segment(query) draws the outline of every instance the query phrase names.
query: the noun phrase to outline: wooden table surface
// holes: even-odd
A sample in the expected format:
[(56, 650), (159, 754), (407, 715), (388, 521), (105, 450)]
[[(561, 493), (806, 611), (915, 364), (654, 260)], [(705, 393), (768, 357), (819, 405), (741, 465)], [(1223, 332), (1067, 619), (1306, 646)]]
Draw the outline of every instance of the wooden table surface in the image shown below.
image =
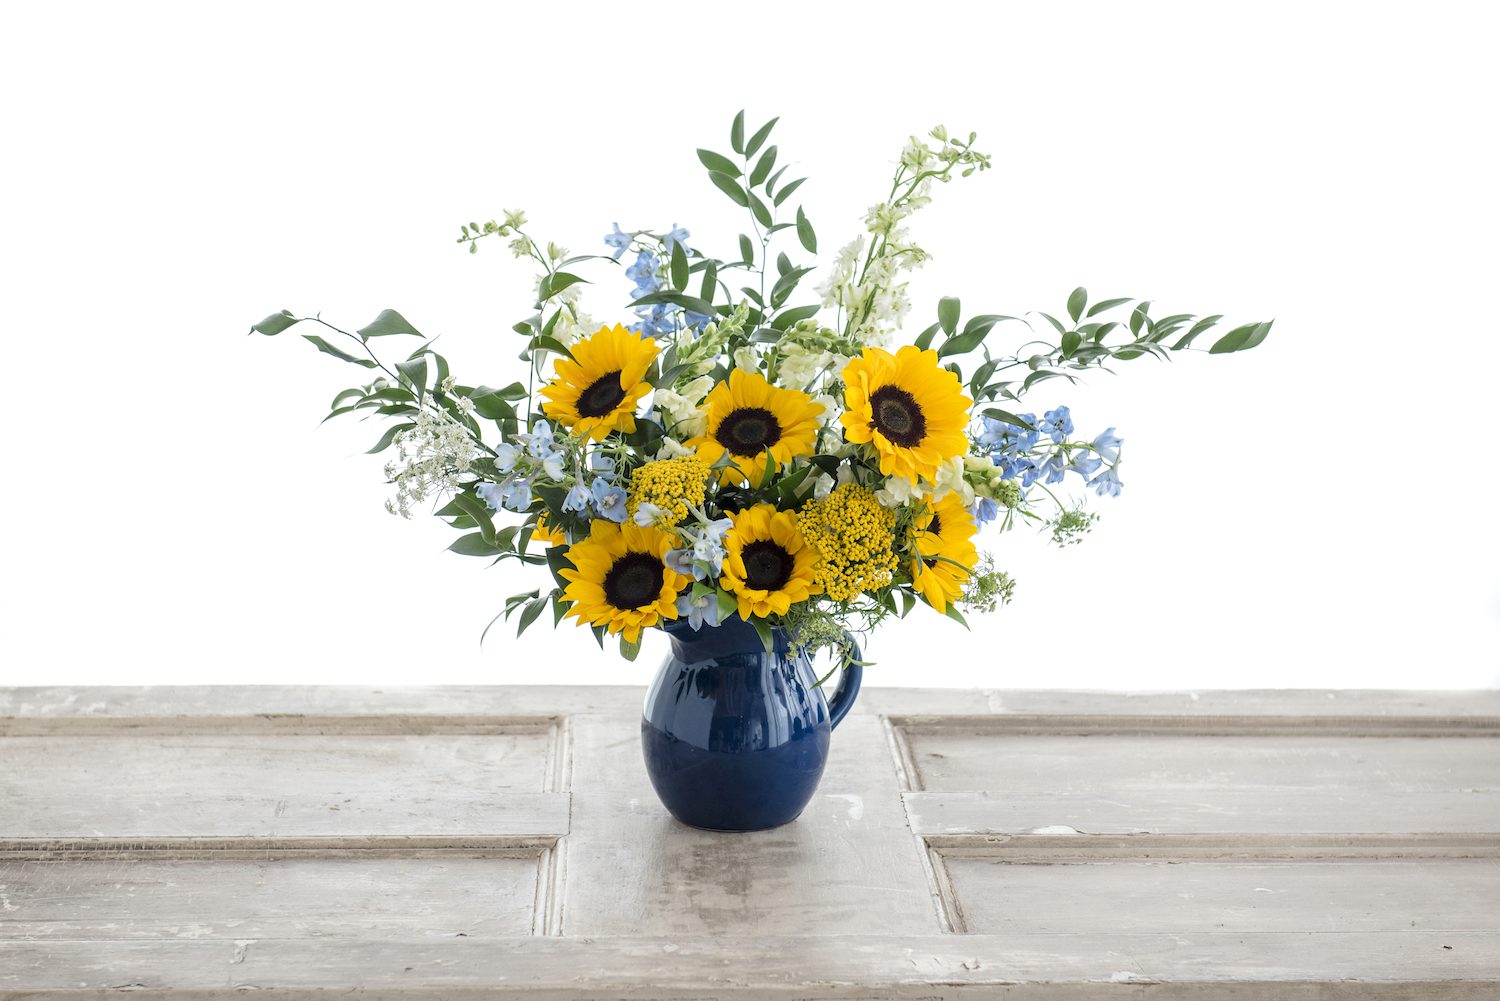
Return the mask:
[(1145, 694), (867, 688), (838, 732), (820, 792), (794, 825), (744, 836), (701, 832), (675, 823), (656, 802), (640, 762), (640, 688), (511, 687), (410, 689), (201, 687), (0, 689), (0, 999), (96, 998), (129, 991), (188, 999), (269, 998), (666, 998), (1349, 999), (1500, 999), (1500, 692), (1216, 692)]

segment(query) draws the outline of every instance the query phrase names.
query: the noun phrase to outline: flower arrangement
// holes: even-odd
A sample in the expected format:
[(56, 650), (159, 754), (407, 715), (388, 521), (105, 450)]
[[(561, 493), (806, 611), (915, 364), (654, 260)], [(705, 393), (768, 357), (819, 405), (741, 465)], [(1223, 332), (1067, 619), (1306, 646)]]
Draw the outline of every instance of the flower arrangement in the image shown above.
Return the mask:
[[(634, 659), (644, 630), (677, 621), (697, 630), (737, 615), (754, 625), (769, 648), (776, 629), (800, 647), (850, 650), (847, 638), (923, 605), (964, 623), (962, 609), (991, 611), (1010, 600), (1015, 583), (976, 547), (981, 527), (1039, 526), (1060, 546), (1078, 542), (1097, 519), (1064, 485), (1120, 494), (1121, 440), (1114, 427), (1079, 437), (1067, 405), (1029, 412), (1022, 402), (1037, 386), (1116, 362), (1191, 350), (1222, 316), (1151, 315), (1151, 303), (1124, 297), (1093, 301), (1078, 287), (1060, 313), (962, 315), (959, 298), (942, 298), (933, 321), (906, 344), (896, 344), (910, 307), (907, 275), (930, 256), (909, 236), (908, 221), (942, 184), (990, 169), (990, 157), (940, 127), (902, 148), (887, 196), (867, 212), (863, 232), (839, 250), (811, 299), (802, 289), (814, 266), (789, 255), (817, 253), (817, 235), (803, 209), (786, 207), (805, 179), (789, 177), (771, 137), (776, 119), (747, 135), (742, 111), (730, 130), (731, 155), (697, 150), (710, 182), (747, 213), (736, 256), (714, 257), (684, 228), (611, 231), (605, 254), (577, 256), (532, 236), (524, 212), (462, 226), (458, 242), (472, 252), (494, 237), (540, 270), (531, 314), (515, 324), (530, 381), (497, 388), (458, 382), (429, 339), (390, 364), (374, 350), (386, 337), (423, 335), (393, 309), (353, 333), (285, 311), (266, 317), (252, 331), (273, 336), (300, 322), (316, 323), (347, 341), (349, 351), (316, 334), (305, 335), (320, 351), (368, 370), (372, 380), (337, 394), (330, 413), (396, 418), (371, 451), (396, 451), (386, 471), (395, 493), (387, 508), (404, 517), (434, 497), (437, 514), (462, 533), (450, 548), (460, 554), (548, 567), (552, 586), (509, 597), (495, 620), (516, 614), (522, 631), (551, 606), (555, 624), (572, 617)], [(584, 276), (613, 269), (630, 281), (630, 325), (592, 319), (580, 307)], [(1271, 323), (1239, 325), (1217, 337), (1208, 353), (1242, 352), (1266, 339)]]

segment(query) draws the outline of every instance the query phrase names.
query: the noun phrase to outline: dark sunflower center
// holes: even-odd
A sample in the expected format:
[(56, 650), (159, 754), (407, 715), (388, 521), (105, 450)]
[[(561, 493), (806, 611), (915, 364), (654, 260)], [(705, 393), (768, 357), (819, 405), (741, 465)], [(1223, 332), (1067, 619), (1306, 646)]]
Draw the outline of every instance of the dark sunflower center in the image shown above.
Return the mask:
[(926, 529), (927, 532), (937, 535), (941, 534), (942, 526), (940, 516), (936, 513), (934, 513)]
[(626, 393), (621, 384), (621, 372), (617, 370), (606, 374), (592, 383), (580, 393), (577, 405), (577, 410), (581, 417), (590, 418), (602, 417), (610, 413), (624, 400)]
[(781, 546), (773, 541), (761, 540), (743, 546), (742, 557), (746, 572), (745, 579), (747, 588), (769, 591), (779, 591), (790, 579), (794, 564), (792, 556)]
[(744, 457), (754, 457), (779, 441), (782, 435), (781, 425), (773, 413), (763, 408), (749, 407), (732, 410), (720, 423), (715, 436), (719, 444), (732, 454)]
[(896, 445), (909, 448), (918, 445), (925, 436), (926, 420), (921, 408), (910, 393), (892, 384), (881, 387), (871, 394), (872, 423), (885, 437)]
[(648, 553), (630, 552), (616, 560), (604, 577), (603, 588), (607, 602), (615, 608), (624, 609), (635, 609), (652, 604), (659, 598), (663, 582), (664, 565), (658, 557)]

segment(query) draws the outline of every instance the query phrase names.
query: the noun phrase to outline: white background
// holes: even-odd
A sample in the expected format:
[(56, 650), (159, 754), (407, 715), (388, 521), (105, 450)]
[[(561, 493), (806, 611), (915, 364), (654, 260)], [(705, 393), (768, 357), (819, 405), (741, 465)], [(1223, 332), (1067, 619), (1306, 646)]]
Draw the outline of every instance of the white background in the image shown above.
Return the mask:
[[(247, 325), (283, 307), (355, 328), (390, 306), (433, 335), (468, 380), (499, 385), (521, 376), (511, 324), (528, 313), (530, 270), (495, 244), (473, 258), (454, 245), (459, 223), (525, 207), (539, 235), (593, 253), (609, 228), (689, 227), (698, 246), (732, 257), (741, 213), (708, 184), (693, 148), (726, 146), (729, 119), (743, 105), (753, 124), (777, 114), (781, 158), (812, 177), (801, 193), (827, 259), (882, 195), (901, 143), (936, 123), (979, 132), (998, 169), (940, 190), (913, 233), (935, 258), (912, 284), (918, 331), (942, 294), (962, 295), (966, 312), (1060, 311), (1071, 288), (1154, 299), (1159, 309), (1278, 320), (1267, 344), (1247, 355), (1136, 362), (1075, 390), (1050, 382), (1031, 397), (1036, 411), (1067, 401), (1083, 434), (1114, 424), (1125, 438), (1124, 491), (1086, 544), (1060, 553), (1027, 533), (985, 539), (1021, 583), (1015, 603), (968, 632), (929, 613), (877, 633), (867, 683), (1115, 688), (1500, 685), (1496, 380), (1495, 20), (1478, 5), (788, 4), (744, 5), (30, 5), (9, 9), (0, 43), (6, 434), (2, 684), (332, 682), (368, 684), (646, 682), (663, 647), (657, 635), (636, 665), (598, 651), (586, 630), (479, 633), (506, 596), (543, 580), (442, 552), (452, 533), (436, 520), (387, 516), (373, 423), (318, 423), (333, 395), (363, 373), (317, 353), (293, 331), (273, 340), (246, 337)], [(602, 268), (585, 304), (599, 318), (624, 319), (626, 279)]]

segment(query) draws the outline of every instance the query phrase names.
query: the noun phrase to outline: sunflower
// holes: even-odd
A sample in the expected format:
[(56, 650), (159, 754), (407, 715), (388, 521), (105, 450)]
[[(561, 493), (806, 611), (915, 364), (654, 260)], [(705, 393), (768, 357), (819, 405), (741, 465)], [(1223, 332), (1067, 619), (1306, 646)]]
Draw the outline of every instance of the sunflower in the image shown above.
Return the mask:
[(938, 612), (945, 612), (949, 603), (956, 600), (962, 593), (964, 584), (979, 559), (973, 540), (977, 526), (958, 492), (951, 492), (935, 503), (929, 500), (926, 511), (914, 520), (914, 544), (917, 555), (911, 562), (910, 569), (914, 586)]
[(773, 387), (763, 376), (737, 369), (729, 373), (728, 381), (717, 384), (703, 401), (707, 411), (705, 434), (688, 440), (685, 444), (697, 448), (700, 459), (711, 466), (727, 453), (734, 464), (720, 470), (722, 484), (747, 483), (757, 485), (767, 465), (767, 455), (783, 467), (795, 457), (814, 453), (818, 417), (825, 409), (804, 392)]
[(804, 601), (812, 594), (822, 590), (813, 583), (816, 552), (804, 539), (794, 513), (778, 511), (772, 504), (759, 504), (731, 515), (733, 525), (726, 535), (721, 586), (737, 597), (740, 616), (748, 621), (751, 615), (785, 614), (792, 604)]
[(554, 366), (556, 377), (539, 391), (546, 400), (542, 410), (584, 439), (601, 440), (614, 430), (629, 432), (635, 429), (635, 412), (640, 399), (652, 388), (643, 378), (659, 352), (654, 339), (638, 337), (619, 325), (602, 328), (591, 336), (574, 344), (571, 349), (572, 359), (558, 358)]
[(677, 594), (692, 579), (673, 570), (663, 559), (673, 545), (673, 536), (654, 528), (642, 528), (628, 522), (620, 526), (602, 519), (594, 521), (588, 538), (571, 546), (567, 555), (575, 568), (558, 571), (569, 582), (562, 597), (572, 603), (566, 615), (575, 616), (583, 623), (607, 626), (609, 633), (622, 633), (627, 643), (639, 642), (641, 629), (677, 618)]
[(878, 348), (866, 348), (861, 357), (852, 359), (843, 371), (847, 412), (840, 416), (848, 442), (873, 445), (882, 475), (900, 477), (914, 484), (920, 476), (932, 480), (943, 461), (967, 452), (967, 411), (972, 401), (963, 395), (957, 375), (939, 366), (936, 351), (902, 346), (895, 355)]
[(545, 543), (549, 545), (566, 544), (567, 540), (566, 534), (559, 528), (555, 528), (548, 523), (547, 515), (543, 513), (539, 517), (533, 529), (531, 540)]

